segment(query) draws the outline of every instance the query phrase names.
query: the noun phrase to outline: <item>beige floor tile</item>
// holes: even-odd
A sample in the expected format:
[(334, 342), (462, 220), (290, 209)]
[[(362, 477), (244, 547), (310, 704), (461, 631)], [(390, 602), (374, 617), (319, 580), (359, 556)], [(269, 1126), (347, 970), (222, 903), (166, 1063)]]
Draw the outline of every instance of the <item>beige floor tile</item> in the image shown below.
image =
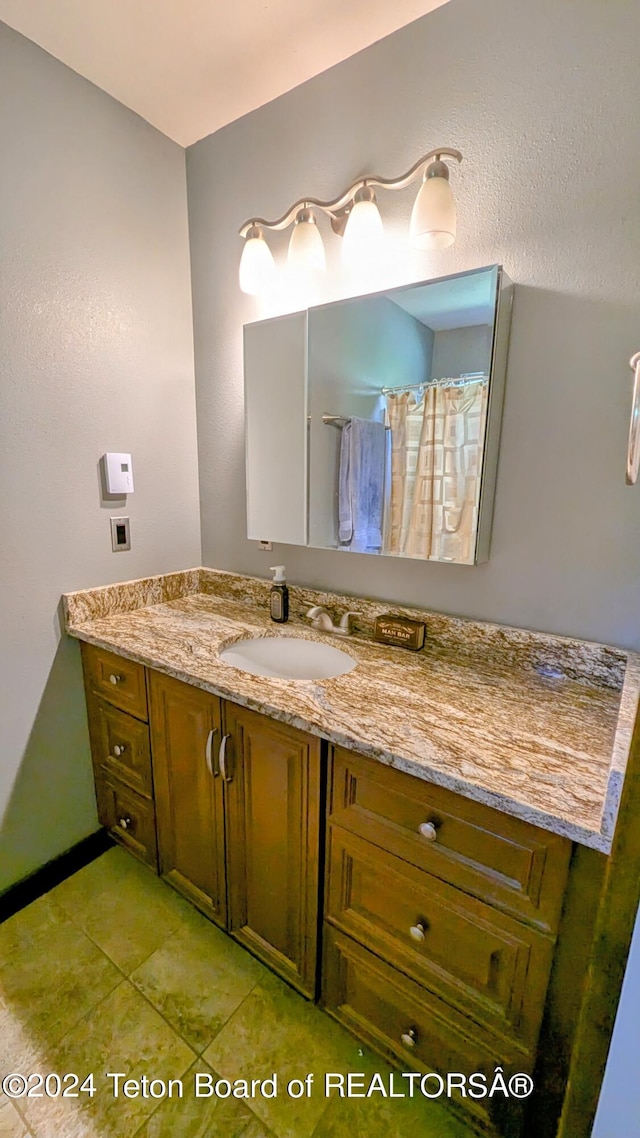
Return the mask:
[[(461, 1138), (475, 1138), (476, 1134), (455, 1117), (452, 1111), (435, 1101), (381, 1098), (379, 1094), (366, 1099), (333, 1097), (313, 1134), (313, 1138), (353, 1138), (362, 1134), (369, 1138)], [(382, 1060), (378, 1066), (381, 1073), (386, 1069)]]
[(17, 1012), (0, 996), (0, 1079), (13, 1072), (30, 1074), (41, 1072), (50, 1068), (49, 1056), (54, 1045), (47, 1043), (43, 1033), (39, 1033), (29, 1026), (26, 1012)]
[[(278, 1077), (278, 1095), (274, 1098), (257, 1097), (250, 1106), (279, 1138), (309, 1138), (329, 1103), (324, 1095), (324, 1072), (358, 1069), (358, 1043), (316, 1007), (303, 999), (271, 974), (253, 990), (204, 1054), (204, 1060), (225, 1078), (266, 1078), (275, 1073)], [(311, 1096), (294, 1100), (286, 1091), (290, 1079), (303, 1079), (311, 1071), (315, 1078)]]
[(54, 890), (52, 897), (125, 974), (129, 974), (153, 953), (175, 931), (191, 908), (173, 889), (120, 849), (107, 853)]
[(131, 975), (131, 980), (195, 1051), (203, 1051), (255, 985), (268, 972), (264, 967), (194, 909), (185, 918), (177, 931)]
[(156, 1106), (154, 1098), (114, 1096), (111, 1082), (105, 1077), (107, 1073), (123, 1073), (129, 1078), (138, 1079), (142, 1076), (161, 1079), (180, 1078), (195, 1059), (193, 1052), (184, 1044), (128, 981), (123, 981), (100, 1005), (95, 1011), (67, 1034), (52, 1055), (53, 1069), (59, 1073), (74, 1072), (82, 1079), (90, 1072), (94, 1074), (96, 1093), (92, 1098), (81, 1093), (77, 1099), (21, 1099), (21, 1107), (28, 1125), (36, 1138), (129, 1138)]
[(65, 914), (60, 912), (60, 908), (52, 900), (52, 894), (48, 893), (14, 915), (0, 925), (0, 966), (17, 955), (23, 956), (40, 946), (43, 932), (65, 920)]
[(123, 878), (147, 873), (151, 877), (152, 872), (139, 864), (134, 858), (119, 846), (115, 846), (65, 880), (50, 893), (49, 897), (54, 899), (71, 914), (80, 914), (97, 901), (101, 893), (116, 886)]
[(199, 1060), (184, 1077), (184, 1098), (166, 1098), (137, 1133), (135, 1138), (269, 1138), (269, 1133), (261, 1122), (242, 1101), (232, 1098), (202, 1097), (196, 1098), (194, 1091), (194, 1076), (196, 1072), (209, 1074), (214, 1080), (218, 1078), (205, 1063)]
[[(313, 1138), (353, 1138), (364, 1134), (368, 1138), (432, 1138), (476, 1138), (476, 1132), (469, 1129), (447, 1105), (435, 1100), (426, 1100), (421, 1096), (402, 1098), (385, 1097), (381, 1092), (375, 1092), (369, 1097), (347, 1097), (333, 1092), (327, 1109), (313, 1134)], [(404, 1089), (404, 1081), (398, 1071), (394, 1071), (388, 1063), (368, 1047), (356, 1044), (358, 1053), (353, 1061), (348, 1057), (345, 1066), (336, 1066), (335, 1072), (345, 1075), (350, 1070), (364, 1077), (351, 1089), (364, 1094), (374, 1075), (380, 1076), (387, 1091), (397, 1093)]]
[(0, 1138), (25, 1138), (28, 1134), (27, 1127), (10, 1101), (0, 1094)]
[(36, 1052), (45, 1054), (62, 1036), (119, 983), (121, 977), (114, 965), (76, 925), (46, 896), (0, 925), (0, 987), (6, 1031), (0, 1041), (0, 1064), (13, 1064), (19, 1035)]

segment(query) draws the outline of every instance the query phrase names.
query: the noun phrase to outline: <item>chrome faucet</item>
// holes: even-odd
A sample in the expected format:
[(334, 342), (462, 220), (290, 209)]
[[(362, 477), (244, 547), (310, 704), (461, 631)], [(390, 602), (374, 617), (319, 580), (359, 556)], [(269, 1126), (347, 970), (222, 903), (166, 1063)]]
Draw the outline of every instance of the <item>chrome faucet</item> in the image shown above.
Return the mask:
[(355, 612), (347, 611), (341, 618), (338, 626), (334, 625), (333, 621), (326, 609), (320, 606), (313, 606), (306, 614), (310, 620), (314, 629), (341, 636), (348, 636), (352, 633), (351, 618), (359, 615)]

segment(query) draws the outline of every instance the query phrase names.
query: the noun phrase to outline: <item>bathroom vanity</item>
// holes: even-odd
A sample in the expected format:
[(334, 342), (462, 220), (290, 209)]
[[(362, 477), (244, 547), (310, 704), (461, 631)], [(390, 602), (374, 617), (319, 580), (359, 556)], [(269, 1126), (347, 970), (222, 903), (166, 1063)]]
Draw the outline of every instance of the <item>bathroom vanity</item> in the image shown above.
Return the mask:
[[(67, 630), (81, 640), (99, 816), (114, 837), (304, 995), (321, 1001), (328, 1012), (390, 1061), (415, 1071), (479, 1073), (532, 1074), (546, 1104), (547, 1127), (559, 1108), (584, 978), (640, 687), (638, 658), (604, 647), (427, 614), (427, 643), (419, 654), (372, 643), (372, 622), (384, 606), (349, 598), (357, 633), (340, 645), (358, 661), (353, 672), (314, 682), (252, 675), (220, 662), (219, 652), (242, 637), (278, 635), (268, 618), (268, 583), (206, 569), (66, 596)], [(478, 1133), (511, 1138), (527, 1132), (526, 1099), (495, 1097), (457, 1100)], [(323, 641), (301, 617), (310, 604), (345, 602), (307, 590), (292, 588), (292, 618), (286, 634)]]

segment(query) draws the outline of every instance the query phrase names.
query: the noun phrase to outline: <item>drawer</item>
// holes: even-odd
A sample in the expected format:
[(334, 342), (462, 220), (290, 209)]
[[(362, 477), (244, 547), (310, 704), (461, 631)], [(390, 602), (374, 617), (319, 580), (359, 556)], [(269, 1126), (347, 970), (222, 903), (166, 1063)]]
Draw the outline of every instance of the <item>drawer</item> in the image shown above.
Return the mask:
[(331, 829), (326, 917), (331, 923), (493, 1032), (504, 1034), (533, 1051), (539, 1034), (555, 940), (335, 826)]
[(496, 810), (337, 746), (334, 750), (329, 792), (329, 814), (332, 821), (408, 862), (505, 911), (536, 924), (541, 929), (555, 933), (558, 928), (571, 854), (571, 841)]
[(118, 781), (105, 776), (103, 781), (99, 798), (100, 820), (110, 831), (114, 838), (142, 861), (151, 866), (157, 871), (157, 847), (155, 813), (154, 805), (152, 801), (139, 795), (129, 787)]
[(103, 770), (113, 779), (124, 782), (144, 797), (152, 797), (153, 789), (148, 724), (113, 707), (101, 699), (92, 699), (90, 703), (90, 715), (96, 720), (92, 725), (92, 736), (94, 752), (94, 762), (99, 770)]
[[(520, 1072), (531, 1073), (531, 1062), (488, 1035), (477, 1031), (465, 1018), (353, 941), (325, 925), (325, 972), (323, 1002), (328, 1012), (357, 1036), (393, 1062), (414, 1072), (464, 1075), (466, 1080), (473, 1073), (484, 1075), (490, 1088), (496, 1066), (502, 1067), (505, 1080)], [(522, 1103), (502, 1095), (480, 1098), (461, 1097), (453, 1086), (450, 1100), (443, 1094), (440, 1101), (462, 1108), (483, 1133), (508, 1138), (517, 1138), (522, 1129)], [(427, 1084), (427, 1093), (436, 1097), (438, 1080), (432, 1077)], [(483, 1084), (476, 1082), (476, 1093)]]
[(148, 719), (145, 670), (142, 665), (93, 645), (89, 645), (82, 643), (82, 653), (86, 686), (90, 692), (101, 697), (114, 706), (143, 720)]

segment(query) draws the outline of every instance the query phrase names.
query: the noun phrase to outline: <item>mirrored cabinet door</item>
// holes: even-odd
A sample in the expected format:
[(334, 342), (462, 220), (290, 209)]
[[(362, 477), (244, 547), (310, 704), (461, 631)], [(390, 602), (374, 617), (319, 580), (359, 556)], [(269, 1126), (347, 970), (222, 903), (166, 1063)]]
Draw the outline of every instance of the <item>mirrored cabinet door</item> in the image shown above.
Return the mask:
[(474, 565), (488, 557), (513, 287), (499, 265), (462, 274), (315, 307), (307, 311), (245, 326), (245, 386), (247, 429), (248, 536), (336, 550)]
[(307, 479), (308, 475), (307, 384), (307, 312), (300, 312), (244, 326), (246, 483), (247, 489), (247, 535), (250, 539), (263, 540), (299, 545), (307, 545)]

